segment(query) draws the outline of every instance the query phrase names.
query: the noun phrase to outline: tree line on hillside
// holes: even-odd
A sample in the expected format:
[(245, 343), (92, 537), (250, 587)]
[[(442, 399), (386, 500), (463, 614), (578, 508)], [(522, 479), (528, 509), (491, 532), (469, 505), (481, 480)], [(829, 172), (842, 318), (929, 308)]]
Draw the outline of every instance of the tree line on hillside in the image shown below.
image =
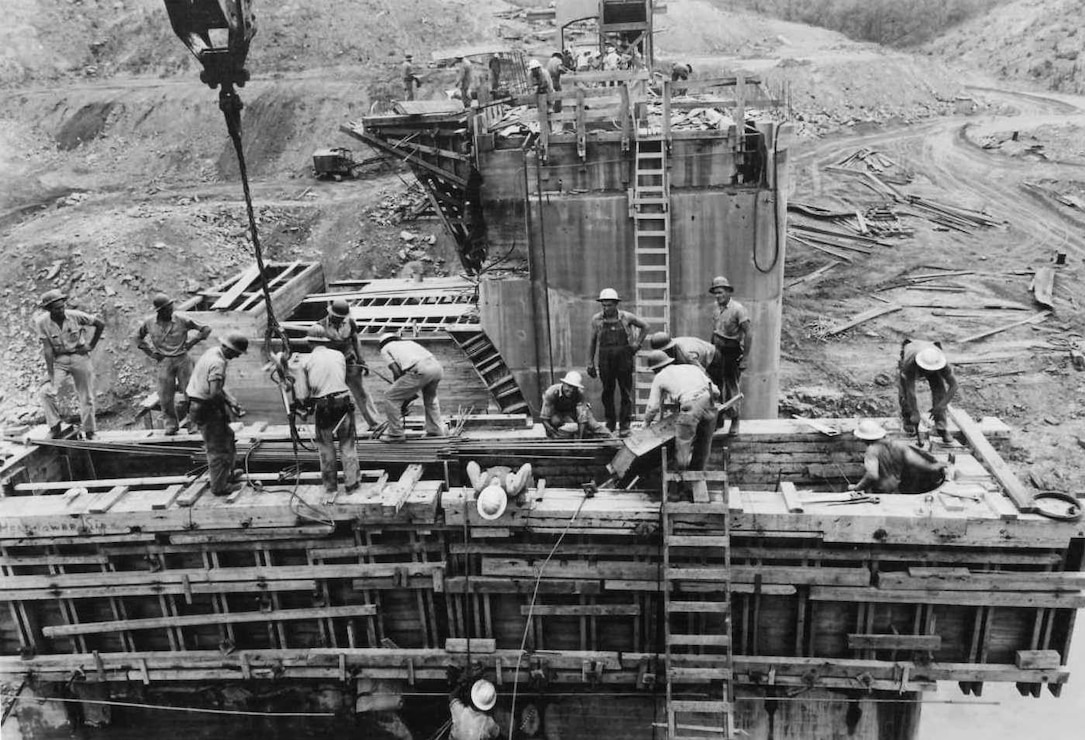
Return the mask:
[(736, 4), (762, 14), (790, 21), (814, 25), (841, 32), (853, 39), (872, 42), (895, 47), (915, 46), (935, 38), (957, 24), (984, 13), (1009, 0), (733, 0)]

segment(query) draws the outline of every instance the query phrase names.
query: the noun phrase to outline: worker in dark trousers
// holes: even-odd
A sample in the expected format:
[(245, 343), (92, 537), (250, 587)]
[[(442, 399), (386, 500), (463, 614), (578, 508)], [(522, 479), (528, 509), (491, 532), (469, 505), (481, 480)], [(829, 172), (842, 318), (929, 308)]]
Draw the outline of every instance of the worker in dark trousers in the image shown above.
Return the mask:
[[(187, 417), (188, 400), (185, 394), (194, 365), (188, 351), (211, 335), (210, 327), (196, 321), (187, 315), (174, 313), (174, 300), (163, 293), (157, 293), (152, 300), (155, 314), (146, 318), (141, 324), (136, 335), (137, 347), (156, 363), (156, 378), (158, 395), (164, 421), (165, 435), (177, 434), (180, 422)], [(182, 400), (178, 405), (176, 401), (177, 394), (181, 394)]]
[(403, 427), (403, 405), (421, 393), (425, 412), (425, 436), (448, 436), (447, 428), (442, 419), (438, 395), (438, 386), (443, 377), (443, 368), (433, 355), (418, 343), (402, 339), (394, 333), (383, 333), (379, 339), (380, 350), (395, 380), (386, 393), (384, 407), (388, 422), (386, 431), (381, 441), (400, 442), (406, 439)]
[(903, 339), (898, 369), (898, 385), (901, 416), (905, 433), (911, 436), (918, 436), (920, 415), (916, 393), (917, 378), (925, 378), (931, 390), (932, 404), (931, 413), (935, 423), (935, 428), (942, 440), (948, 443), (954, 441), (947, 428), (947, 407), (958, 391), (957, 380), (939, 343), (908, 339)]
[(404, 90), (404, 100), (411, 101), (415, 100), (415, 91), (416, 87), (420, 87), (422, 83), (421, 79), (415, 74), (412, 54), (408, 53), (404, 55), (404, 60), (400, 66), (400, 74)]
[(613, 436), (606, 426), (595, 418), (583, 395), (584, 388), (580, 373), (576, 371), (569, 371), (560, 382), (549, 387), (543, 394), (540, 415), (541, 421), (548, 437), (563, 439), (578, 439)]
[(34, 331), (41, 340), (47, 375), (47, 380), (40, 390), (40, 399), (51, 436), (58, 437), (61, 432), (61, 418), (57, 401), (57, 397), (64, 380), (70, 376), (79, 404), (82, 431), (85, 439), (92, 439), (96, 431), (93, 366), (90, 356), (100, 340), (105, 324), (99, 317), (66, 307), (68, 297), (59, 290), (54, 289), (44, 292), (38, 306), (45, 311), (36, 315), (33, 320)]
[(236, 442), (234, 433), (230, 426), (230, 415), (240, 416), (244, 413), (225, 387), (228, 362), (248, 352), (248, 339), (240, 333), (232, 332), (220, 340), (220, 346), (209, 348), (196, 362), (186, 392), (190, 403), (189, 420), (198, 426), (205, 445), (212, 495), (227, 496), (241, 488), (232, 481), (236, 456)]
[[(713, 279), (709, 292), (715, 297), (716, 305), (712, 343), (716, 350), (716, 356), (709, 372), (710, 377), (720, 390), (725, 402), (739, 393), (742, 372), (746, 367), (751, 341), (750, 318), (744, 306), (731, 298), (735, 290), (726, 277), (718, 276)], [(735, 434), (739, 431), (740, 412), (737, 404), (726, 411), (731, 420), (728, 433)]]
[(343, 354), (346, 360), (346, 383), (352, 394), (356, 405), (367, 425), (370, 431), (381, 425), (373, 399), (367, 392), (363, 383), (363, 376), (369, 375), (369, 369), (362, 355), (359, 329), (350, 314), (349, 304), (345, 300), (337, 299), (331, 303), (326, 316), (319, 322), (329, 340), (329, 347)]
[(449, 740), (492, 740), (501, 736), (501, 729), (490, 713), (496, 705), (497, 696), (496, 689), (493, 683), (481, 677), (482, 673), (481, 665), (476, 665), (463, 670), (450, 665), (447, 670), (450, 687), (449, 699), (450, 719), (450, 731)]
[(301, 360), (307, 393), (307, 405), (312, 408), (314, 415), (315, 444), (318, 450), (323, 484), (326, 492), (334, 494), (338, 490), (336, 442), (338, 438), (338, 456), (342, 463), (345, 489), (349, 493), (359, 488), (359, 466), (353, 404), (347, 384), (347, 364), (343, 354), (329, 347), (330, 341), (321, 324), (313, 324), (306, 335), (313, 350)]
[(907, 494), (926, 493), (938, 488), (946, 479), (947, 463), (940, 461), (929, 453), (901, 440), (886, 439), (886, 430), (873, 420), (863, 420), (853, 432), (854, 436), (867, 444), (864, 456), (864, 476), (856, 483), (848, 486), (848, 490), (888, 494), (899, 493)]
[[(621, 437), (629, 434), (633, 411), (633, 393), (634, 359), (647, 330), (647, 324), (633, 313), (618, 309), (620, 298), (613, 288), (602, 289), (598, 299), (604, 309), (591, 318), (591, 334), (587, 372), (590, 377), (599, 377), (603, 385), (602, 397), (607, 428), (612, 432), (618, 427)], [(616, 387), (620, 394), (620, 411), (616, 413), (613, 395)]]
[(704, 470), (710, 456), (712, 437), (715, 431), (717, 421), (716, 400), (719, 395), (718, 390), (701, 367), (695, 364), (679, 365), (662, 350), (653, 350), (645, 357), (654, 376), (644, 419), (645, 427), (649, 426), (667, 403), (672, 403), (678, 406), (675, 437), (675, 467), (677, 471), (692, 470), (697, 471)]
[(652, 334), (649, 340), (651, 349), (662, 350), (678, 364), (697, 364), (707, 373), (715, 360), (717, 353), (712, 344), (698, 337), (684, 336), (672, 337), (666, 332), (657, 332)]
[[(551, 80), (554, 93), (562, 91), (561, 81), (561, 77), (566, 73), (570, 71), (564, 64), (564, 55), (560, 52), (554, 52), (548, 60), (545, 66), (545, 69)], [(562, 111), (562, 101), (558, 97), (553, 104), (553, 112), (558, 113)]]

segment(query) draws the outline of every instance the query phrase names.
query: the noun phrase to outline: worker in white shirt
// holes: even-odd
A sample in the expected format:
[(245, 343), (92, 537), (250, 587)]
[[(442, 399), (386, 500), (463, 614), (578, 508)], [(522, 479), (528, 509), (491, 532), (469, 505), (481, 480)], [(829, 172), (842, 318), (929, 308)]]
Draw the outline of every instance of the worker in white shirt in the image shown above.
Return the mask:
[(336, 441), (338, 437), (338, 456), (342, 463), (346, 490), (348, 494), (359, 487), (359, 469), (353, 401), (347, 383), (347, 367), (344, 355), (329, 346), (332, 341), (321, 324), (313, 324), (306, 335), (313, 350), (302, 359), (308, 403), (313, 408), (315, 441), (318, 451), (323, 483), (326, 492), (335, 493), (338, 487)]
[(441, 417), (438, 395), (438, 386), (443, 377), (443, 369), (434, 356), (417, 342), (402, 339), (394, 333), (383, 333), (379, 339), (380, 352), (389, 366), (394, 382), (385, 395), (384, 404), (388, 426), (381, 440), (392, 442), (404, 441), (406, 437), (403, 428), (403, 404), (420, 393), (422, 397), (425, 411), (425, 436), (447, 436), (447, 429)]
[(717, 413), (715, 402), (720, 393), (703, 369), (697, 364), (678, 364), (662, 350), (652, 350), (646, 357), (650, 369), (655, 375), (651, 388), (644, 420), (645, 427), (652, 423), (666, 402), (677, 404), (679, 409), (675, 437), (675, 467), (676, 471), (693, 470), (704, 470), (710, 455), (712, 437), (716, 429)]

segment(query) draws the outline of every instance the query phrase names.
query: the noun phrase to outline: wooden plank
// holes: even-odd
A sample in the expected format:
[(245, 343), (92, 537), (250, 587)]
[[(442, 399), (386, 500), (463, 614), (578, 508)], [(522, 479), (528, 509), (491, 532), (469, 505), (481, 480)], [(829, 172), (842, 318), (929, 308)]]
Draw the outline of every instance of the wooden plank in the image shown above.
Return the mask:
[(826, 332), (826, 336), (833, 336), (868, 321), (886, 314), (900, 310), (902, 306), (894, 304), (890, 304), (873, 308), (859, 314), (843, 324), (839, 324), (831, 328)]
[(940, 649), (942, 644), (942, 637), (937, 635), (846, 634), (848, 648), (858, 650), (869, 649), (873, 650), (936, 651)]
[(411, 492), (421, 477), (423, 469), (422, 464), (410, 464), (406, 468), (397, 482), (385, 488), (381, 494), (383, 508), (388, 509), (390, 513), (398, 514), (406, 502)]
[(1055, 276), (1055, 267), (1049, 265), (1037, 269), (1032, 280), (1031, 289), (1036, 302), (1048, 308), (1054, 308), (1054, 300), (1053, 296)]
[(957, 340), (957, 344), (963, 344), (981, 340), (996, 334), (1022, 326), (1030, 324), (1040, 323), (1051, 316), (1051, 311), (1043, 311), (1024, 319), (1013, 322), (994, 329), (988, 330)]
[(781, 481), (779, 485), (779, 489), (783, 496), (788, 512), (793, 513), (801, 513), (804, 511), (803, 504), (800, 498), (795, 484), (789, 481)]
[(202, 476), (191, 484), (174, 500), (178, 507), (191, 507), (202, 495), (205, 491), (209, 489), (210, 481), (207, 476)]
[(446, 638), (444, 650), (448, 653), (465, 654), (469, 652), (473, 654), (492, 654), (496, 652), (496, 640), (491, 638)]
[(115, 486), (107, 492), (102, 494), (91, 503), (88, 508), (88, 512), (92, 514), (103, 514), (109, 511), (129, 490), (127, 486)]
[(323, 607), (261, 612), (241, 612), (186, 615), (74, 624), (42, 627), (42, 634), (48, 637), (57, 637), (84, 634), (91, 634), (135, 630), (170, 628), (210, 624), (231, 624), (261, 622), (271, 622), (342, 617), (372, 616), (376, 614), (376, 605), (355, 605), (353, 606)]
[(812, 586), (809, 599), (816, 601), (958, 605), (969, 606), (1048, 607), (1052, 608), (1075, 609), (1085, 607), (1085, 595), (1078, 593), (1054, 592), (1023, 592), (947, 591), (906, 590)]
[(178, 484), (174, 484), (167, 487), (165, 499), (153, 502), (151, 506), (152, 510), (164, 510), (170, 508), (184, 489), (182, 485)]
[(1085, 585), (1085, 573), (1077, 572), (1025, 573), (1000, 572), (975, 573), (962, 568), (963, 573), (925, 574), (915, 574), (916, 569), (910, 569), (910, 573), (880, 573), (879, 578), (879, 588), (912, 590), (961, 591), (989, 591), (994, 592), (1017, 591), (1052, 592), (1079, 592)]
[(260, 274), (257, 266), (253, 265), (243, 270), (229, 289), (211, 305), (210, 310), (219, 311), (230, 310), (233, 305), (259, 276)]
[(639, 605), (597, 605), (537, 605), (533, 607), (526, 605), (521, 606), (521, 615), (526, 616), (530, 615), (535, 616), (638, 616), (642, 613)]
[(972, 448), (973, 452), (992, 474), (1002, 489), (1010, 498), (1020, 512), (1034, 512), (1036, 508), (1032, 496), (985, 437), (967, 412), (954, 406), (949, 406), (948, 415), (965, 437), (967, 444)]
[(1036, 670), (1047, 670), (1059, 668), (1062, 662), (1059, 652), (1054, 650), (1017, 650), (1015, 653), (1015, 664), (1019, 669)]

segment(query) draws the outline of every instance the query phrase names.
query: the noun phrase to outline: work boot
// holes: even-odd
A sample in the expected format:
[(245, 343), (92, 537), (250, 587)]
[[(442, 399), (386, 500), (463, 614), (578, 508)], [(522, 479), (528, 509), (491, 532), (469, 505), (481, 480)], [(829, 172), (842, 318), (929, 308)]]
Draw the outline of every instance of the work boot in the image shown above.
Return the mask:
[(243, 485), (239, 483), (234, 483), (227, 487), (224, 491), (218, 492), (212, 492), (214, 496), (219, 497), (227, 497), (239, 491), (243, 488)]
[(731, 419), (727, 434), (730, 436), (736, 435), (739, 431), (740, 425), (740, 420), (737, 416)]
[(946, 428), (936, 430), (943, 442), (947, 444), (955, 444), (955, 439)]

